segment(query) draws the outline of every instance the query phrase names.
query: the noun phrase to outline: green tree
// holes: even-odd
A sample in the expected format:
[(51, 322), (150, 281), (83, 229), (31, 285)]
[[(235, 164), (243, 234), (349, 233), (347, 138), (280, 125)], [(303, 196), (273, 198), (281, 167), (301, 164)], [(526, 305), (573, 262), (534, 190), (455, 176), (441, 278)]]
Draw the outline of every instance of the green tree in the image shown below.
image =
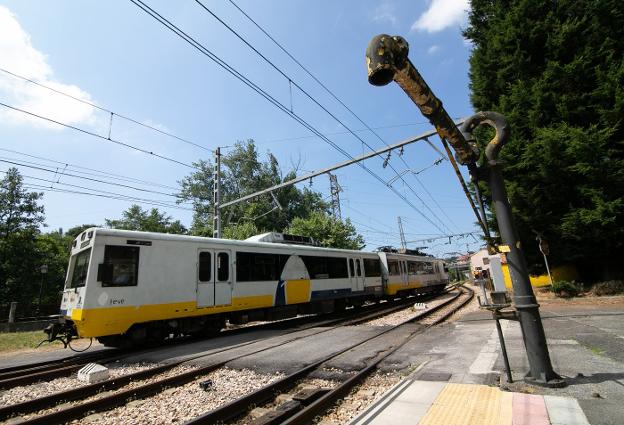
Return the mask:
[(84, 225), (80, 225), (72, 227), (65, 232), (65, 236), (69, 237), (70, 238), (70, 242), (74, 239), (81, 233), (85, 230), (94, 227), (99, 227), (98, 225), (94, 224), (82, 224)]
[[(64, 286), (66, 274), (73, 237), (68, 235), (64, 235), (58, 231), (42, 234), (36, 238), (35, 249), (32, 254), (36, 259), (36, 263), (40, 266), (45, 264), (48, 272), (38, 278), (36, 282), (41, 285), (42, 293), (42, 305), (52, 306), (48, 312), (53, 313), (60, 303), (60, 293)], [(38, 300), (38, 294), (33, 294), (33, 303), (36, 296)]]
[(616, 268), (622, 273), (617, 257), (624, 247), (624, 130), (621, 125), (624, 114), (624, 3), (616, 0), (565, 0), (554, 2), (523, 0), (512, 2), (500, 0), (472, 0), (468, 27), (464, 34), (474, 45), (470, 60), (471, 99), (475, 109), (501, 111), (511, 122), (512, 138), (501, 154), (509, 197), (529, 262), (533, 269), (543, 269), (543, 262), (535, 241), (535, 232), (540, 233), (549, 241), (552, 263), (557, 264), (575, 262), (588, 278), (605, 278)]
[(38, 287), (38, 271), (37, 257), (32, 253), (36, 251), (36, 240), (39, 233), (39, 227), (44, 221), (44, 208), (37, 203), (44, 194), (35, 192), (28, 192), (23, 186), (23, 179), (16, 168), (10, 168), (0, 182), (0, 303), (4, 304), (11, 301), (16, 301), (29, 306)]
[[(251, 227), (247, 223), (252, 222), (260, 232), (271, 231), (281, 231), (290, 224), (295, 217), (307, 217), (312, 211), (328, 211), (328, 204), (324, 202), (321, 195), (306, 188), (301, 190), (294, 186), (289, 186), (274, 193), (277, 202), (269, 195), (264, 196), (226, 208), (222, 211), (223, 234), (244, 236)], [(236, 142), (234, 149), (222, 156), (222, 202), (226, 202), (297, 177), (295, 170), (283, 175), (276, 157), (269, 153), (265, 162), (261, 161), (253, 140), (245, 142)], [(180, 202), (191, 201), (195, 210), (190, 233), (197, 235), (212, 236), (213, 180), (213, 162), (201, 160), (194, 164), (199, 169), (181, 180)], [(236, 229), (228, 230), (232, 225)]]
[(187, 234), (187, 229), (183, 226), (179, 220), (173, 221), (172, 217), (160, 211), (156, 208), (149, 210), (144, 210), (138, 205), (132, 205), (130, 208), (122, 213), (122, 218), (118, 220), (110, 219), (105, 219), (106, 227), (120, 229), (164, 233)]
[(366, 245), (362, 236), (358, 234), (355, 228), (349, 219), (345, 221), (338, 220), (326, 213), (317, 211), (312, 213), (306, 218), (295, 218), (291, 224), (285, 231), (286, 233), (309, 236), (313, 238), (323, 246), (327, 247), (360, 250)]

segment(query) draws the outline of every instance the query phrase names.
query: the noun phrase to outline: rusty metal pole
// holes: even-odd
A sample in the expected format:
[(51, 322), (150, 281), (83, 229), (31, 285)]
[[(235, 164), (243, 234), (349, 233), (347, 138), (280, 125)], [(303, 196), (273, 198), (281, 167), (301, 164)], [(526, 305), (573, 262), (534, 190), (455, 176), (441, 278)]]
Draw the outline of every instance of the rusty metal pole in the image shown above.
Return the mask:
[[(510, 248), (508, 259), (514, 292), (514, 301), (521, 327), (530, 367), (530, 372), (525, 379), (539, 384), (557, 386), (565, 384), (553, 370), (551, 363), (538, 305), (531, 286), (524, 256), (517, 238), (500, 166), (496, 159), (500, 149), (508, 137), (508, 127), (501, 114), (479, 113), (468, 120), (461, 128), (468, 134), (481, 123), (489, 124), (496, 128), (497, 133), (486, 149), (486, 156), (488, 163), (489, 182), (501, 238)], [(395, 80), (435, 127), (440, 137), (449, 142), (455, 151), (458, 162), (468, 167), (471, 173), (479, 173), (476, 164), (479, 157), (479, 150), (471, 138), (467, 140), (455, 124), (414, 66), (408, 59), (409, 45), (402, 37), (381, 34), (373, 38), (369, 44), (366, 54), (369, 83), (378, 86), (386, 85)]]

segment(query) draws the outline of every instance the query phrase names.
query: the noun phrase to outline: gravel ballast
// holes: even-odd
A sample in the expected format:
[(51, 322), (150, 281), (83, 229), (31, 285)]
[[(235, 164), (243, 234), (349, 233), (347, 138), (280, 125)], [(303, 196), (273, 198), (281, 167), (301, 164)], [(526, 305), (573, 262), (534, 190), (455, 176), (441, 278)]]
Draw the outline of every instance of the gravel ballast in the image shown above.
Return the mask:
[[(58, 378), (51, 380), (24, 386), (16, 387), (9, 390), (0, 392), (0, 407), (8, 406), (72, 389), (86, 385), (88, 384), (77, 379), (77, 374), (71, 376)], [(110, 378), (114, 378), (154, 367), (157, 365), (150, 363), (137, 363), (139, 364), (119, 365), (115, 365), (109, 368)]]
[[(113, 410), (92, 415), (76, 423), (103, 424), (166, 424), (183, 422), (198, 416), (255, 390), (283, 376), (282, 374), (262, 375), (246, 369), (238, 370), (221, 368), (185, 385), (168, 389), (151, 398), (136, 400)], [(206, 391), (201, 388), (199, 383), (211, 380), (211, 385)]]

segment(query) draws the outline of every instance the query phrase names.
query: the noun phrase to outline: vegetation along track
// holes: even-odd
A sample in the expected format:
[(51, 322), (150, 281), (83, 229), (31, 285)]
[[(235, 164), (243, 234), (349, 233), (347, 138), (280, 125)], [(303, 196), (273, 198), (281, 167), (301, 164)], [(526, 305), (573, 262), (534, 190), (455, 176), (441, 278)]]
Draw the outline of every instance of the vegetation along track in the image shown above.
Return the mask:
[(459, 291), (452, 297), (437, 305), (404, 321), (360, 342), (328, 356), (264, 387), (189, 421), (184, 425), (210, 424), (229, 421), (246, 414), (250, 406), (259, 406), (273, 399), (276, 394), (290, 389), (313, 372), (322, 368), (325, 363), (359, 346), (413, 322), (422, 321), (457, 300), (462, 294), (466, 295), (460, 301), (449, 310), (434, 318), (422, 328), (412, 331), (402, 341), (386, 350), (354, 375), (331, 390), (323, 389), (308, 392), (306, 401), (291, 401), (279, 406), (277, 410), (272, 411), (252, 422), (256, 424), (304, 424), (311, 423), (314, 418), (325, 411), (373, 372), (381, 362), (395, 352), (416, 335), (425, 331), (429, 328), (443, 322), (472, 300), (474, 293), (471, 289), (461, 287)]
[[(124, 390), (80, 404), (76, 404), (62, 408), (28, 420), (29, 423), (60, 423), (79, 418), (89, 412), (105, 410), (122, 404), (133, 399), (147, 397), (167, 388), (184, 384), (193, 380), (197, 377), (218, 369), (233, 360), (261, 352), (292, 341), (332, 330), (339, 326), (356, 325), (405, 308), (419, 298), (410, 297), (396, 302), (379, 304), (358, 311), (355, 316), (351, 313), (347, 318), (341, 317), (318, 321), (306, 327), (294, 329), (281, 336), (319, 326), (326, 327), (313, 333), (298, 337), (248, 353), (211, 364), (207, 366)], [(32, 413), (44, 409), (48, 409), (58, 404), (93, 396), (104, 391), (117, 390), (133, 382), (150, 379), (160, 374), (170, 371), (186, 362), (201, 358), (205, 358), (237, 349), (258, 342), (258, 339), (215, 351), (196, 355), (191, 357), (121, 376), (96, 384), (85, 385), (80, 387), (0, 408), (0, 420), (20, 414)], [(236, 331), (248, 331), (265, 328), (264, 324), (245, 328), (237, 329)], [(289, 320), (276, 323), (284, 325)], [(275, 326), (275, 322), (266, 325)], [(427, 300), (434, 297), (428, 296)]]

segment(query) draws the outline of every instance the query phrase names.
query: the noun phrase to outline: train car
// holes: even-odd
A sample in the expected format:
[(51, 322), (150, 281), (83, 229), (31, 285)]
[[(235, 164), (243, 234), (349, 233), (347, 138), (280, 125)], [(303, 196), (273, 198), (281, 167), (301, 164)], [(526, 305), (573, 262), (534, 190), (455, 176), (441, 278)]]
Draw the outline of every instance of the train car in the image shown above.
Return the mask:
[(384, 295), (389, 296), (405, 293), (418, 294), (436, 292), (441, 292), (449, 282), (446, 266), (443, 261), (432, 257), (419, 255), (404, 254), (392, 252), (380, 252), (379, 255), (384, 267), (387, 271), (386, 283), (384, 289)]
[[(409, 273), (412, 262), (421, 260), (399, 255), (324, 248), (310, 245), (310, 238), (270, 233), (256, 236), (244, 241), (96, 228), (91, 228), (78, 235), (73, 244), (61, 306), (61, 320), (45, 329), (49, 340), (58, 339), (68, 341), (76, 337), (95, 337), (106, 346), (120, 346), (160, 341), (171, 335), (214, 333), (224, 327), (226, 321), (237, 323), (248, 321), (291, 317), (301, 313), (327, 312), (361, 305), (366, 301), (427, 290), (442, 285), (443, 277), (432, 259), (422, 260), (427, 265), (421, 268), (432, 276), (422, 274), (413, 279)], [(394, 273), (396, 260), (400, 263), (405, 275), (398, 278)]]
[(59, 335), (97, 338), (106, 345), (121, 345), (128, 341), (157, 341), (171, 334), (207, 333), (222, 328), (226, 320), (237, 322), (253, 319), (274, 319), (356, 305), (383, 295), (381, 263), (377, 254), (299, 245), (304, 241), (278, 234), (266, 234), (243, 241), (93, 228), (84, 231), (74, 240), (61, 307), (63, 322), (49, 327), (47, 331), (51, 339)]

